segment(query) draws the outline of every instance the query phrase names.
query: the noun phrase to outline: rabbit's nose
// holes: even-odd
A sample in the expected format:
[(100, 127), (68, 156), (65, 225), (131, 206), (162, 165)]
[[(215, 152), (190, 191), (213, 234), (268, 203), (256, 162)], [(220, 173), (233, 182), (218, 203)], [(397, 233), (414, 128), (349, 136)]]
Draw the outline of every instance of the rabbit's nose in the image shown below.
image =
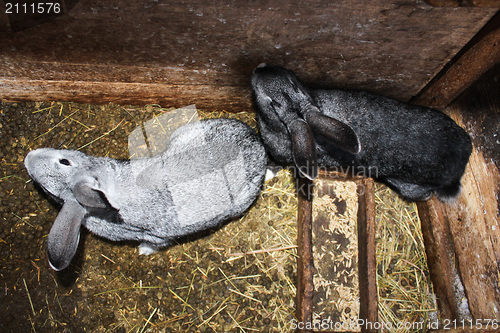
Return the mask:
[(37, 150), (33, 150), (28, 153), (25, 158), (24, 161), (25, 166), (29, 169), (31, 169), (32, 166), (36, 164), (36, 160), (39, 159), (39, 156), (42, 151), (43, 153), (43, 149), (35, 149)]

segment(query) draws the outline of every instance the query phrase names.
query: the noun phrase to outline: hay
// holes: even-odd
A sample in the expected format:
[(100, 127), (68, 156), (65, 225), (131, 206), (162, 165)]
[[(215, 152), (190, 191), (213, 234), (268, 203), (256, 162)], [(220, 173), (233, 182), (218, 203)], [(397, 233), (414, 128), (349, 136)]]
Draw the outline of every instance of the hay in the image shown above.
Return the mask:
[[(30, 103), (17, 105), (4, 103), (5, 119), (2, 129), (14, 136), (7, 138), (3, 154), (0, 181), (2, 199), (9, 211), (2, 211), (2, 221), (8, 231), (0, 234), (1, 260), (5, 282), (5, 301), (0, 309), (18, 330), (75, 330), (84, 327), (95, 332), (145, 332), (149, 330), (157, 332), (183, 331), (188, 332), (289, 332), (295, 309), (297, 213), (297, 203), (294, 180), (289, 172), (283, 171), (266, 185), (258, 200), (245, 216), (228, 224), (209, 236), (176, 246), (148, 257), (138, 256), (135, 245), (106, 242), (92, 235), (86, 235), (84, 250), (73, 266), (74, 276), (62, 277), (71, 280), (70, 288), (61, 284), (61, 276), (51, 271), (46, 262), (45, 239), (58, 211), (33, 188), (21, 162), (29, 150), (44, 146), (68, 149), (80, 149), (91, 155), (127, 158), (127, 136), (135, 128), (150, 119), (170, 110), (154, 105), (139, 107), (110, 105), (98, 106), (69, 103)], [(377, 186), (377, 249), (380, 321), (405, 322), (424, 320), (435, 307), (428, 276), (418, 220), (413, 205), (407, 205), (384, 187)], [(215, 112), (200, 112), (201, 118), (235, 117), (255, 127), (255, 114)], [(336, 254), (334, 261), (351, 268), (357, 267), (354, 257)], [(340, 218), (333, 229), (352, 234), (352, 226)], [(334, 295), (338, 301), (344, 292), (332, 283), (327, 296)], [(340, 321), (357, 315), (349, 302), (350, 312), (341, 311)], [(337, 207), (325, 201), (325, 210), (333, 212)], [(21, 310), (28, 314), (29, 320), (17, 315)], [(342, 198), (344, 191), (338, 190), (338, 197)], [(356, 203), (348, 203), (346, 207), (355, 207)]]
[(436, 318), (436, 303), (428, 271), (422, 234), (415, 204), (405, 202), (384, 185), (377, 184), (375, 192), (376, 206), (377, 277), (379, 302), (379, 318), (381, 323), (388, 323), (394, 327), (403, 327), (397, 332), (420, 332), (431, 318)]

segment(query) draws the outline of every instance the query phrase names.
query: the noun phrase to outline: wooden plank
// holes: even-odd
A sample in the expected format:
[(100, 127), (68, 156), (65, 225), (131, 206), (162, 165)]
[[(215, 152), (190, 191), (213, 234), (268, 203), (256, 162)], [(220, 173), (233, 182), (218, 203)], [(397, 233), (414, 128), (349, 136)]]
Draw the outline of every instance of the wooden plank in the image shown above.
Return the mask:
[(71, 101), (75, 102), (96, 104), (113, 103), (124, 105), (129, 104), (139, 105), (144, 104), (159, 104), (163, 106), (180, 107), (195, 104), (200, 108), (226, 110), (232, 112), (247, 111), (252, 110), (251, 99), (245, 96), (250, 92), (243, 87), (198, 85), (192, 85), (188, 87), (184, 85), (112, 82), (61, 81), (6, 79), (0, 79), (1, 99), (5, 101), (46, 100)]
[(425, 2), (433, 6), (444, 7), (473, 7), (494, 8), (500, 8), (500, 0), (425, 0)]
[(321, 332), (335, 325), (352, 323), (356, 323), (360, 315), (360, 306), (362, 302), (360, 298), (359, 273), (359, 243), (364, 241), (359, 239), (357, 231), (359, 205), (358, 182), (347, 181), (343, 178), (319, 177), (314, 182), (314, 197), (312, 203), (312, 239), (314, 266), (314, 272), (313, 281), (314, 285), (313, 308), (316, 329)]
[[(376, 263), (375, 222), (375, 206), (374, 183), (372, 178), (365, 178), (358, 186), (359, 199), (358, 214), (358, 227), (359, 253), (358, 257), (359, 269), (360, 309), (360, 313), (359, 317), (363, 319), (368, 323), (378, 323), (378, 294), (376, 274)], [(367, 329), (367, 326), (363, 326), (362, 332), (372, 332), (376, 330)]]
[(460, 274), (456, 265), (455, 251), (452, 237), (449, 227), (449, 222), (444, 209), (443, 204), (433, 197), (427, 202), (417, 202), (417, 206), (420, 220), (430, 276), (433, 283), (433, 288), (436, 295), (439, 310), (443, 319), (461, 320), (461, 319), (468, 318), (470, 313), (467, 307), (461, 309), (460, 304), (461, 299), (464, 295)]
[[(417, 204), (421, 221), (430, 271), (441, 311), (444, 318), (461, 320), (468, 317), (470, 312), (474, 318), (499, 318), (494, 309), (500, 309), (496, 304), (498, 289), (493, 287), (496, 278), (491, 279), (490, 274), (486, 274), (487, 278), (480, 276), (492, 268), (491, 264), (496, 262), (494, 255), (498, 258), (493, 246), (487, 244), (498, 241), (489, 239), (491, 234), (483, 232), (499, 221), (490, 213), (486, 214), (477, 201), (498, 203), (494, 195), (484, 196), (487, 187), (497, 183), (491, 171), (484, 173), (481, 169), (487, 164), (475, 150), (464, 178), (464, 190), (457, 202), (451, 207), (434, 199)], [(418, 104), (441, 108), (448, 105), (471, 85), (484, 73), (495, 65), (499, 58), (500, 18), (498, 13), (469, 45), (456, 57), (455, 61), (431, 82), (414, 101)], [(498, 94), (498, 83), (488, 96), (468, 96), (484, 100), (484, 105), (473, 110), (474, 117), (482, 117), (477, 111), (487, 109), (492, 97)], [(468, 304), (461, 307), (457, 302), (461, 295), (455, 284), (462, 285), (468, 298)], [(454, 114), (454, 119), (462, 124), (460, 107), (447, 111)], [(472, 235), (478, 237), (476, 223), (483, 229), (480, 233), (481, 237), (475, 239)], [(474, 184), (475, 178), (484, 180), (483, 185)], [(467, 130), (472, 131), (477, 126), (469, 126)], [(495, 81), (491, 78), (486, 85), (490, 85)], [(476, 290), (475, 286), (479, 286), (485, 290)], [(483, 214), (488, 222), (480, 218)], [(472, 260), (468, 267), (468, 259)], [(479, 257), (472, 258), (476, 253)], [(473, 244), (478, 244), (476, 248)]]
[(500, 218), (499, 213), (500, 201), (499, 197), (500, 191), (500, 151), (498, 151), (498, 136), (500, 125), (500, 63), (487, 73), (446, 110), (461, 125), (469, 130), (475, 147), (465, 174), (462, 181), (463, 190), (459, 199), (451, 205), (446, 205), (445, 210), (450, 222), (450, 229), (453, 236), (457, 262), (468, 299), (470, 310), (474, 318), (483, 318), (500, 319)]
[[(357, 225), (358, 231), (358, 271), (360, 306), (359, 318), (363, 319), (366, 325), (360, 325), (361, 332), (374, 332), (373, 327), (378, 322), (378, 297), (376, 277), (376, 254), (375, 231), (375, 208), (374, 181), (370, 178), (353, 177), (342, 173), (320, 171), (320, 178), (347, 181), (353, 181), (357, 184), (358, 200)], [(312, 240), (312, 201), (307, 199), (312, 183), (304, 179), (299, 179), (298, 186), (299, 203), (298, 220), (299, 231), (298, 238), (299, 250), (298, 269), (297, 304), (296, 317), (299, 323), (307, 324), (312, 322), (314, 286), (313, 281), (314, 270), (313, 263), (312, 244), (306, 243)], [(319, 330), (297, 329), (296, 333), (317, 332), (328, 333), (330, 330)]]
[[(406, 0), (395, 3), (360, 0), (337, 2), (322, 0), (308, 0), (300, 2), (285, 2), (276, 0), (235, 3), (229, 0), (218, 0), (208, 3), (197, 0), (177, 0), (166, 3), (149, 0), (139, 2), (86, 0), (79, 2), (65, 14), (49, 22), (16, 33), (3, 32), (0, 36), (0, 78), (9, 81), (18, 79), (25, 83), (23, 87), (13, 85), (9, 91), (0, 86), (0, 94), (4, 99), (71, 100), (81, 94), (80, 101), (87, 99), (94, 103), (97, 99), (90, 96), (83, 81), (97, 87), (100, 83), (105, 91), (109, 82), (182, 85), (184, 90), (192, 90), (207, 99), (221, 87), (240, 87), (241, 96), (250, 100), (251, 92), (249, 82), (252, 69), (261, 62), (265, 61), (283, 65), (296, 71), (306, 82), (320, 84), (325, 87), (340, 86), (372, 90), (407, 101), (414, 96), (491, 17), (496, 11), (492, 9), (472, 8), (459, 8), (455, 10), (431, 7), (420, 2)], [(110, 88), (103, 103), (109, 100), (119, 101), (124, 95), (118, 90), (116, 96)], [(63, 82), (81, 82), (71, 94), (66, 93)], [(136, 96), (139, 102), (148, 100), (148, 88)], [(164, 95), (166, 101), (174, 101), (178, 89)], [(207, 86), (208, 90), (195, 91), (197, 85)], [(154, 89), (149, 99), (157, 99)], [(42, 83), (48, 83), (47, 89), (43, 89)], [(59, 83), (51, 87), (51, 80)], [(214, 99), (214, 106), (221, 100)]]
[(494, 185), (499, 183), (498, 171), (492, 163), (488, 164), (480, 152), (474, 151), (469, 162), (468, 169), (462, 181), (463, 193), (456, 202), (444, 206), (453, 239), (456, 258), (464, 288), (467, 295), (468, 303), (472, 317), (480, 319), (495, 319), (500, 320), (500, 294), (498, 289), (500, 280), (500, 269), (499, 265), (500, 253), (500, 230), (496, 196), (498, 188)]
[(417, 96), (413, 101), (414, 103), (441, 109), (447, 106), (456, 98), (476, 81), (482, 75), (497, 63), (500, 62), (500, 11), (490, 21), (466, 47), (451, 61), (449, 65), (430, 82)]
[(297, 218), (298, 228), (298, 236), (297, 243), (298, 247), (297, 270), (297, 298), (296, 317), (299, 323), (312, 323), (313, 305), (313, 295), (314, 291), (313, 278), (314, 273), (312, 245), (312, 199), (310, 195), (312, 192), (312, 181), (301, 177), (297, 179), (298, 209), (298, 214)]
[[(458, 310), (467, 308), (474, 319), (500, 319), (500, 302), (499, 287), (500, 275), (499, 260), (500, 256), (499, 211), (500, 175), (499, 177), (500, 153), (498, 149), (498, 140), (495, 136), (500, 122), (500, 65), (496, 65), (484, 75), (450, 106), (445, 111), (460, 125), (469, 131), (475, 148), (462, 181), (463, 188), (461, 196), (454, 203), (445, 204), (434, 199), (418, 205), (429, 263), (429, 267), (441, 310), (445, 318), (454, 319), (467, 319), (467, 313), (461, 314)], [(458, 276), (466, 296), (467, 304), (453, 304), (453, 300), (462, 298), (452, 282), (453, 275)], [(487, 132), (493, 135), (482, 135)]]

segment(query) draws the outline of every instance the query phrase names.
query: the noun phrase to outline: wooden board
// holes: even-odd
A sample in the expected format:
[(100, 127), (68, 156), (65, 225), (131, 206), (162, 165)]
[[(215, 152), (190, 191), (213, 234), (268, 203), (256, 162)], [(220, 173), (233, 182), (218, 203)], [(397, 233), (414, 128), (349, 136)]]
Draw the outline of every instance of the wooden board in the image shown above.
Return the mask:
[(500, 78), (499, 52), (500, 36), (500, 14), (496, 14), (478, 34), (426, 88), (414, 99), (414, 103), (441, 108), (444, 108), (461, 94), (459, 98), (445, 111), (470, 133), (475, 147), (462, 182), (463, 190), (459, 199), (451, 205), (444, 204), (435, 199), (418, 204), (429, 267), (442, 316), (446, 318), (459, 320), (471, 318), (482, 319), (499, 319), (499, 302), (498, 231), (499, 189), (499, 174), (500, 154), (498, 150), (498, 135), (500, 119), (500, 98), (498, 94)]
[(421, 1), (406, 0), (398, 2), (357, 0), (334, 2), (323, 0), (309, 0), (298, 2), (286, 2), (275, 0), (249, 2), (182, 0), (163, 2), (148, 0), (139, 2), (119, 0), (106, 1), (65, 1), (67, 12), (47, 22), (16, 32), (9, 31), (4, 12), (0, 21), (0, 96), (7, 100), (63, 100), (97, 103), (159, 103), (165, 106), (180, 106), (196, 104), (202, 107), (225, 108), (236, 111), (251, 108), (249, 79), (253, 68), (262, 61), (284, 65), (294, 70), (306, 81), (315, 85), (352, 87), (372, 90), (404, 100), (410, 100), (458, 52), (495, 13), (495, 9), (473, 8), (434, 8)]
[(445, 318), (458, 319), (500, 319), (500, 294), (499, 290), (500, 278), (500, 223), (499, 211), (500, 177), (499, 166), (498, 135), (500, 128), (500, 65), (496, 65), (485, 74), (449, 107), (445, 111), (470, 133), (475, 147), (462, 182), (463, 187), (461, 196), (453, 204), (444, 204), (434, 199), (426, 203), (419, 203), (418, 207), (425, 239), (429, 265), (440, 307)]
[[(328, 182), (332, 180), (345, 182), (350, 181), (355, 182), (358, 196), (356, 217), (357, 219), (358, 263), (359, 299), (359, 318), (363, 319), (365, 323), (376, 323), (378, 319), (378, 298), (376, 280), (376, 269), (375, 220), (374, 181), (370, 178), (347, 178), (343, 174), (328, 172), (320, 174), (320, 179)], [(303, 189), (312, 189), (312, 183), (308, 180), (300, 178), (298, 184), (298, 246), (299, 250), (298, 265), (297, 305), (296, 316), (298, 323), (304, 325), (296, 330), (296, 332), (329, 332), (335, 328), (335, 319), (328, 323), (324, 330), (321, 326), (310, 329), (307, 325), (313, 326), (313, 312), (315, 308), (315, 298), (314, 279), (315, 273), (313, 247), (313, 234), (312, 230), (313, 218), (313, 199), (307, 195), (312, 192)], [(361, 332), (370, 332), (375, 331), (368, 325), (360, 325)], [(347, 330), (353, 329), (350, 325)], [(333, 327), (327, 326), (333, 324)]]
[[(315, 187), (314, 198), (312, 202), (312, 231), (313, 261), (315, 272), (313, 279), (314, 288), (313, 307), (313, 323), (317, 326), (319, 331), (330, 330), (336, 328), (345, 330), (357, 323), (359, 317), (360, 297), (358, 262), (359, 253), (358, 246), (357, 220), (358, 212), (358, 185), (352, 181), (342, 181), (331, 179), (318, 178), (314, 181)], [(352, 331), (359, 331), (359, 328), (352, 327)]]
[(457, 261), (467, 297), (471, 313), (474, 318), (481, 318), (500, 319), (500, 219), (499, 212), (500, 202), (499, 198), (500, 188), (498, 137), (500, 126), (500, 64), (493, 68), (468, 91), (448, 108), (448, 113), (470, 132), (475, 148), (469, 162), (468, 168), (462, 181), (463, 189), (461, 197), (454, 204), (445, 206), (445, 210), (450, 222), (450, 228), (453, 238)]
[(469, 87), (494, 65), (500, 62), (500, 11), (487, 24), (450, 62), (415, 98), (413, 102), (423, 105), (436, 108), (441, 109), (447, 106), (456, 98)]

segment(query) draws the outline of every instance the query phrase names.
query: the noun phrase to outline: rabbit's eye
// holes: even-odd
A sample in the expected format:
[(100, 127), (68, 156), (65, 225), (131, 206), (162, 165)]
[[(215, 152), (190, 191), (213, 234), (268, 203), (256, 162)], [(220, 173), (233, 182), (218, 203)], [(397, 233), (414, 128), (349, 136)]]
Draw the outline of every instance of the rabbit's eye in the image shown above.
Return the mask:
[(61, 159), (60, 158), (59, 163), (64, 165), (69, 166), (71, 165), (70, 161), (66, 159)]

